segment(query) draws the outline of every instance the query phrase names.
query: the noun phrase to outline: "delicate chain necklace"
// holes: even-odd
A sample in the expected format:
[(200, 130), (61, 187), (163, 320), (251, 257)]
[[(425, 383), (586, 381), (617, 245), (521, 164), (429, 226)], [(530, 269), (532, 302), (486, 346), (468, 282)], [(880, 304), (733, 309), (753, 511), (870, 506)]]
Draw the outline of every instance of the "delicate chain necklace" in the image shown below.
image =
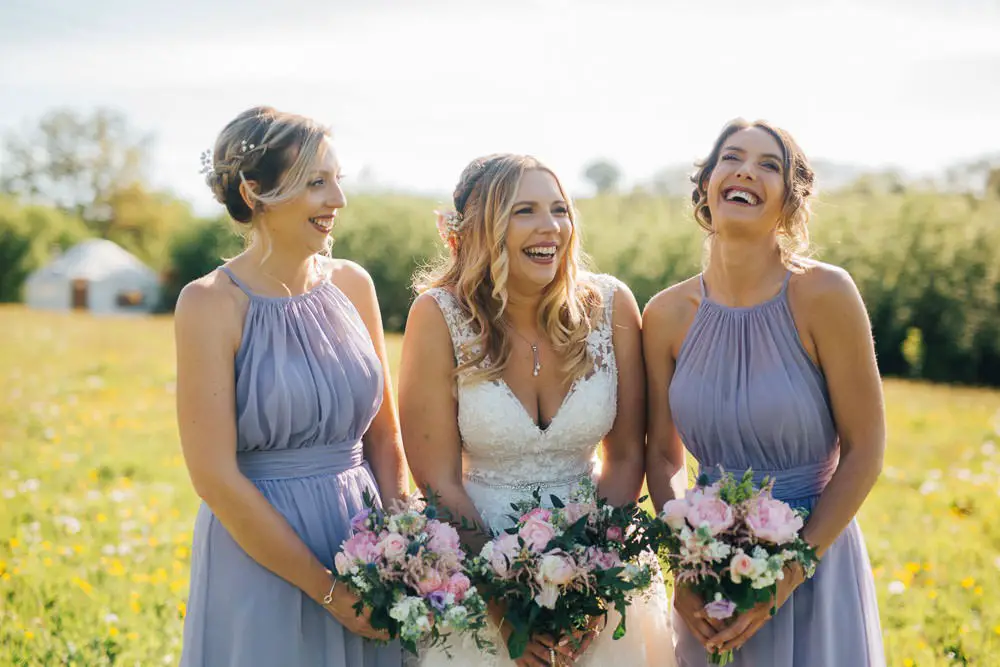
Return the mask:
[(532, 373), (533, 377), (537, 377), (539, 375), (541, 368), (540, 356), (537, 344), (530, 341), (512, 326), (508, 326), (509, 330), (514, 333), (528, 344), (532, 350), (533, 360), (533, 369)]

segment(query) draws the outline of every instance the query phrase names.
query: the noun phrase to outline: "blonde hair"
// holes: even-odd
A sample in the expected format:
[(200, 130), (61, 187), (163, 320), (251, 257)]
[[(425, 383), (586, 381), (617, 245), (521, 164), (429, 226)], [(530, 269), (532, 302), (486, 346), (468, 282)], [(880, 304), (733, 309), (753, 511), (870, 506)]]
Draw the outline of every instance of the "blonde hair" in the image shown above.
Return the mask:
[[(248, 228), (248, 241), (254, 230), (254, 220), (267, 206), (279, 204), (295, 197), (306, 188), (313, 165), (324, 149), (324, 140), (330, 136), (330, 130), (311, 119), (303, 116), (279, 111), (271, 107), (261, 106), (244, 111), (226, 125), (217, 138), (206, 173), (206, 182), (218, 202), (224, 205), (234, 221)], [(253, 202), (251, 207), (243, 194)]]
[(787, 268), (796, 271), (802, 270), (802, 260), (810, 254), (811, 249), (808, 226), (811, 215), (810, 199), (813, 193), (815, 175), (803, 151), (788, 132), (764, 120), (748, 121), (738, 117), (727, 124), (715, 142), (711, 152), (706, 159), (695, 164), (699, 168), (691, 178), (694, 185), (692, 200), (696, 221), (708, 234), (710, 240), (715, 233), (708, 204), (707, 191), (709, 178), (719, 161), (726, 141), (734, 134), (745, 129), (758, 128), (770, 134), (781, 147), (783, 160), (782, 173), (784, 184), (784, 198), (777, 228), (777, 238), (782, 261)]
[(506, 287), (509, 274), (509, 258), (506, 246), (507, 229), (518, 185), (524, 173), (530, 170), (541, 170), (551, 174), (568, 206), (572, 229), (569, 242), (555, 279), (544, 289), (538, 315), (538, 325), (564, 363), (563, 368), (573, 380), (588, 373), (593, 365), (586, 343), (593, 313), (602, 305), (600, 292), (592, 284), (580, 281), (582, 256), (575, 216), (570, 200), (557, 176), (537, 159), (528, 155), (494, 154), (473, 160), (464, 170), (453, 194), (455, 208), (462, 221), (456, 233), (454, 250), (437, 266), (418, 274), (413, 284), (419, 294), (432, 288), (447, 288), (458, 300), (477, 336), (461, 350), (456, 375), (466, 380), (491, 381), (501, 377), (510, 359), (512, 344), (505, 314), (508, 297)]

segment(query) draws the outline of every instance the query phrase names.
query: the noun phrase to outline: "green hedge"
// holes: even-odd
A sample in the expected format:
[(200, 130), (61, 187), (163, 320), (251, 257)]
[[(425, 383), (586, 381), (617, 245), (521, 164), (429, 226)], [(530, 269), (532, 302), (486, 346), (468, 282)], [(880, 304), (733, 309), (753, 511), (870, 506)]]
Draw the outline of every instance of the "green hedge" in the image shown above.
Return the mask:
[[(977, 384), (1000, 385), (1000, 201), (928, 192), (886, 193), (840, 192), (818, 201), (811, 231), (818, 258), (845, 267), (858, 283), (872, 317), (880, 366), (884, 374)], [(596, 269), (616, 275), (631, 286), (641, 306), (659, 290), (700, 271), (703, 238), (685, 201), (638, 193), (577, 201), (584, 243)], [(433, 220), (434, 200), (394, 195), (354, 195), (337, 224), (334, 254), (360, 262), (371, 273), (376, 284), (387, 330), (402, 329), (411, 299), (410, 280), (415, 269), (441, 251)], [(203, 223), (177, 237), (172, 254), (174, 264), (165, 302), (170, 304), (180, 286), (218, 265), (220, 257), (238, 252), (241, 243), (220, 220)]]

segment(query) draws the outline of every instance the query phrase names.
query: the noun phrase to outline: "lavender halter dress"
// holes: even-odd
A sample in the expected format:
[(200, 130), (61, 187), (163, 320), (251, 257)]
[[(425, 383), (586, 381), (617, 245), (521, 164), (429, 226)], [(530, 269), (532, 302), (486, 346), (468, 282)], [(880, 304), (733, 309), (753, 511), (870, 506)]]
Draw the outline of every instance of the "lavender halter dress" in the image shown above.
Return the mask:
[[(349, 533), (350, 517), (363, 508), (362, 493), (367, 490), (377, 496), (376, 482), (364, 458), (361, 439), (381, 406), (384, 376), (366, 327), (349, 299), (333, 283), (323, 282), (305, 295), (271, 298), (255, 295), (224, 266), (220, 269), (249, 296), (250, 302), (235, 363), (238, 465), (325, 566), (332, 569), (334, 556)], [(190, 593), (185, 622), (181, 667), (400, 667), (403, 655), (398, 644), (380, 647), (345, 630), (332, 615), (298, 589), (259, 565), (239, 547), (206, 505), (201, 504), (194, 530)]]
[[(718, 478), (718, 466), (739, 475), (752, 466), (759, 480), (766, 474), (776, 479), (774, 497), (811, 511), (838, 465), (839, 444), (824, 376), (804, 350), (795, 327), (787, 296), (788, 274), (778, 295), (754, 307), (727, 307), (710, 300), (702, 278), (702, 301), (679, 354), (668, 395), (675, 423), (685, 445), (710, 477)], [(815, 577), (799, 587), (781, 609), (735, 655), (734, 667), (881, 667), (885, 665), (874, 583), (863, 537), (854, 520), (823, 556)], [(704, 649), (675, 613), (678, 667), (701, 667), (707, 664)]]

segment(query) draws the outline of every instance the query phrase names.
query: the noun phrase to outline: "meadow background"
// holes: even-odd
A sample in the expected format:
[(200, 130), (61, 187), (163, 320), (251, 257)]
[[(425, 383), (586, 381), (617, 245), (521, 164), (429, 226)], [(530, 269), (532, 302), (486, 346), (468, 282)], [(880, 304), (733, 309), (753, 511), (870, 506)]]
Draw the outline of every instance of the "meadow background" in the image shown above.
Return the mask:
[[(0, 121), (0, 665), (174, 665), (179, 661), (196, 497), (186, 476), (175, 427), (172, 310), (180, 288), (244, 246), (200, 181), (197, 158), (235, 112), (263, 102), (331, 121), (347, 173), (348, 206), (337, 219), (335, 254), (364, 264), (377, 287), (394, 366), (410, 301), (412, 273), (441, 253), (432, 211), (448, 204), (450, 187), (468, 159), (497, 150), (526, 151), (549, 158), (574, 196), (584, 243), (594, 268), (625, 280), (642, 306), (659, 290), (700, 270), (703, 238), (690, 213), (688, 174), (724, 121), (738, 114), (769, 118), (791, 130), (815, 162), (819, 191), (810, 228), (817, 258), (846, 267), (859, 285), (871, 318), (889, 414), (885, 470), (860, 514), (877, 583), (888, 663), (894, 667), (1000, 666), (1000, 156), (994, 127), (1000, 96), (1000, 10), (992, 0), (921, 3), (875, 0), (824, 3), (674, 3), (518, 0), (497, 4), (428, 0), (422, 3), (219, 0), (148, 3), (106, 0), (84, 6), (68, 0), (0, 3), (0, 64), (0, 94), (6, 105)], [(156, 315), (117, 319), (30, 310), (21, 304), (26, 276), (78, 242), (91, 238), (112, 239), (163, 277)], [(516, 37), (532, 48), (511, 48)]]
[[(211, 270), (244, 244), (226, 219), (197, 217), (184, 201), (134, 180), (115, 181), (104, 190), (84, 188), (76, 200), (46, 199), (9, 177), (0, 200), (0, 302), (0, 363), (0, 665), (173, 665), (179, 658), (188, 582), (191, 533), (197, 502), (183, 466), (174, 419), (174, 352), (170, 311), (182, 284)], [(819, 196), (812, 231), (817, 257), (845, 266), (860, 286), (872, 319), (887, 398), (889, 441), (884, 473), (860, 515), (876, 577), (887, 656), (892, 666), (997, 665), (1000, 650), (1000, 369), (1000, 169), (965, 170), (982, 180), (974, 190), (932, 181), (916, 182), (882, 172), (864, 172)], [(684, 171), (665, 182), (622, 188), (611, 165), (595, 162), (592, 195), (578, 199), (579, 223), (594, 269), (614, 273), (630, 285), (642, 305), (658, 290), (699, 270), (703, 243), (684, 194)], [(409, 194), (348, 190), (350, 204), (338, 218), (334, 253), (363, 263), (377, 285), (394, 366), (411, 294), (412, 271), (437, 257), (441, 248), (431, 213), (442, 199)], [(159, 315), (133, 318), (101, 318), (82, 313), (45, 313), (19, 305), (24, 277), (60, 251), (91, 236), (114, 239), (164, 276)], [(100, 131), (106, 116), (57, 112), (42, 122), (40, 133), (63, 141), (68, 155), (82, 156), (95, 144), (128, 151)], [(77, 178), (103, 173), (99, 161), (78, 160)]]

